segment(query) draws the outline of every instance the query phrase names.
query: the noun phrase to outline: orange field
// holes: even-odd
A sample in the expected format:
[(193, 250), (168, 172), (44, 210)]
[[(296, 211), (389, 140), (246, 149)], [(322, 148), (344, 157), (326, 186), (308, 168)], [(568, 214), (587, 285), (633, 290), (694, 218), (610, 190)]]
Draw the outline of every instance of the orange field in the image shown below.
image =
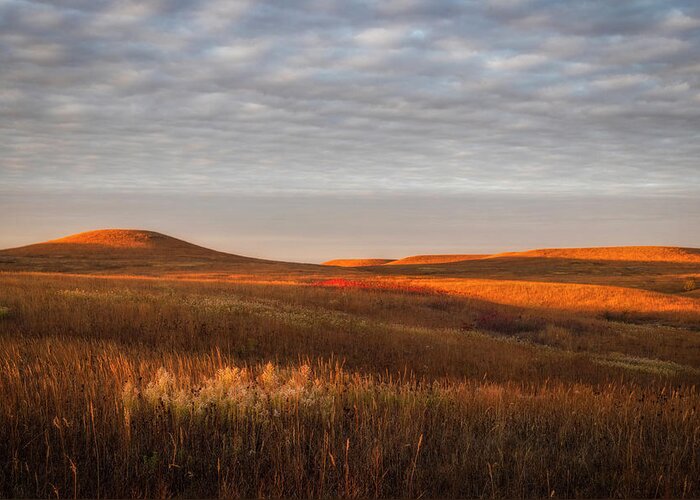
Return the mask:
[(326, 266), (349, 267), (354, 267), (375, 266), (387, 264), (393, 262), (393, 259), (336, 259), (322, 263)]
[(700, 495), (700, 299), (697, 294), (700, 268), (692, 259), (654, 260), (647, 250), (629, 249), (636, 261), (618, 260), (600, 250), (563, 255), (505, 256), (456, 262), (350, 268), (262, 261), (215, 252), (157, 234), (128, 232), (88, 235), (0, 253), (0, 462), (0, 497), (249, 497), (254, 496), (343, 497), (696, 497)]

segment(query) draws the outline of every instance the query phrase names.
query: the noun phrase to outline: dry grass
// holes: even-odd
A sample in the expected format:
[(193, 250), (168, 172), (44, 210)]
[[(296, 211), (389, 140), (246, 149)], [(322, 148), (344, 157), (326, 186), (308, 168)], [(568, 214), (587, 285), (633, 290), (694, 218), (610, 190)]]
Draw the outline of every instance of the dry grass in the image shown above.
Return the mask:
[(442, 264), (360, 266), (356, 269), (260, 261), (206, 250), (153, 233), (101, 233), (0, 255), (0, 275), (0, 482), (0, 497), (237, 497), (270, 496), (315, 497), (700, 497), (700, 334), (700, 302), (688, 282), (700, 278), (698, 263), (671, 250), (636, 249), (577, 252), (479, 259)]
[(0, 304), (9, 312), (0, 319), (0, 461), (0, 497), (310, 496), (400, 497), (411, 496), (697, 497), (700, 493), (699, 340), (696, 332), (647, 324), (625, 324), (570, 313), (560, 316), (454, 295), (395, 288), (265, 284), (0, 273)]
[(418, 255), (406, 257), (391, 262), (390, 265), (423, 265), (440, 264), (460, 262), (481, 259), (489, 256), (488, 255), (476, 254), (438, 254), (434, 255)]
[(184, 253), (193, 256), (213, 257), (227, 255), (152, 231), (119, 229), (110, 229), (85, 232), (45, 242), (2, 251), (7, 255), (18, 256), (37, 256), (41, 255), (67, 258), (86, 257), (96, 258), (100, 256), (121, 255), (132, 255), (143, 257), (144, 253), (154, 255), (169, 253), (176, 256)]
[(46, 243), (100, 245), (107, 247), (124, 248), (154, 248), (160, 246), (166, 246), (182, 244), (188, 244), (186, 242), (151, 231), (120, 229), (108, 229), (106, 230), (99, 230), (80, 233), (49, 241)]
[(558, 258), (582, 260), (617, 261), (644, 262), (685, 262), (700, 263), (700, 249), (690, 248), (655, 246), (627, 246), (623, 247), (566, 248), (558, 249), (541, 249), (522, 252), (512, 252), (495, 255), (491, 257), (525, 257)]
[(321, 264), (325, 266), (348, 267), (356, 267), (375, 266), (387, 264), (393, 262), (393, 259), (379, 259), (375, 258), (373, 259), (337, 259), (328, 261)]
[(658, 246), (628, 246), (622, 247), (565, 248), (557, 249), (541, 249), (518, 252), (511, 252), (492, 254), (435, 254), (410, 256), (395, 260), (375, 259), (348, 259), (328, 262), (341, 262), (348, 266), (368, 266), (388, 264), (400, 266), (407, 265), (428, 265), (456, 263), (477, 260), (499, 259), (506, 258), (534, 258), (580, 260), (611, 261), (644, 262), (689, 263), (700, 264), (700, 250), (695, 248), (668, 247)]
[(637, 289), (598, 285), (499, 280), (474, 280), (429, 278), (423, 279), (404, 280), (408, 286), (420, 286), (442, 292), (462, 295), (495, 303), (520, 307), (540, 309), (544, 311), (564, 311), (570, 313), (582, 314), (590, 313), (604, 315), (610, 319), (631, 320), (663, 320), (672, 324), (700, 325), (700, 302), (692, 298), (677, 296)]
[(45, 242), (11, 249), (0, 250), (0, 271), (50, 272), (111, 275), (116, 274), (162, 276), (168, 274), (206, 274), (210, 276), (224, 276), (234, 274), (244, 274), (248, 276), (293, 276), (297, 274), (328, 274), (327, 269), (320, 266), (263, 260), (215, 251), (155, 232), (138, 230), (113, 229), (92, 231)]
[(696, 496), (698, 471), (698, 394), (693, 387), (656, 386), (651, 389), (613, 383), (600, 388), (580, 385), (473, 382), (423, 383), (409, 377), (394, 379), (350, 373), (333, 363), (232, 366), (215, 352), (195, 356), (127, 354), (110, 343), (69, 342), (60, 349), (43, 340), (7, 346), (0, 360), (3, 367), (2, 398), (11, 403), (0, 408), (0, 436), (13, 455), (3, 465), (3, 494), (11, 496), (298, 496), (384, 497), (389, 496), (571, 496), (603, 497)]

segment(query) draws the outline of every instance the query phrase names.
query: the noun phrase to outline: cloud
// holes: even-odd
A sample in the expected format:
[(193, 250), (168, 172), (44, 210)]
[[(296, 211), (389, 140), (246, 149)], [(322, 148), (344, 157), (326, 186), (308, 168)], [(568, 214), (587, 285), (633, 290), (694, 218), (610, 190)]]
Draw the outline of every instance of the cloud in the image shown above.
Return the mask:
[(477, 2), (413, 0), (381, 2), (297, 0), (288, 2), (164, 1), (145, 2), (115, 0), (48, 2), (7, 0), (0, 7), (0, 183), (7, 190), (101, 190), (106, 191), (292, 193), (315, 196), (333, 193), (408, 193), (465, 195), (472, 193), (616, 194), (697, 193), (699, 184), (700, 77), (695, 55), (700, 51), (700, 13), (694, 2), (593, 2), (515, 1)]
[(402, 41), (408, 38), (409, 33), (402, 27), (387, 28), (381, 27), (376, 28), (370, 28), (362, 31), (355, 35), (355, 39), (359, 44), (374, 47), (390, 47), (398, 45)]
[(521, 54), (514, 56), (497, 58), (489, 60), (487, 64), (489, 68), (503, 71), (524, 70), (532, 68), (545, 64), (548, 59), (544, 56), (540, 54)]
[(678, 9), (673, 8), (669, 10), (663, 22), (662, 26), (672, 31), (680, 31), (699, 28), (700, 26), (700, 16), (691, 16)]
[(648, 83), (650, 79), (648, 75), (641, 74), (621, 74), (623, 75), (607, 76), (599, 79), (592, 82), (592, 85), (604, 90), (608, 90), (627, 89), (631, 87), (634, 87)]

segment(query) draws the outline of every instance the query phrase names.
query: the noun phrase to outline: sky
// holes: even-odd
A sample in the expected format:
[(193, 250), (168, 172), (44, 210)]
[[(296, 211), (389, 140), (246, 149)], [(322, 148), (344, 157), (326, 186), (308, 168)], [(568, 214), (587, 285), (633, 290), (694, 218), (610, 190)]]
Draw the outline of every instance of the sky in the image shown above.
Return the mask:
[(0, 247), (10, 247), (103, 227), (143, 228), (163, 232), (221, 250), (262, 257), (313, 262), (342, 257), (398, 257), (418, 253), (477, 253), (546, 247), (654, 244), (700, 246), (700, 3), (693, 1), (388, 0), (384, 1), (74, 0), (50, 1), (0, 0)]

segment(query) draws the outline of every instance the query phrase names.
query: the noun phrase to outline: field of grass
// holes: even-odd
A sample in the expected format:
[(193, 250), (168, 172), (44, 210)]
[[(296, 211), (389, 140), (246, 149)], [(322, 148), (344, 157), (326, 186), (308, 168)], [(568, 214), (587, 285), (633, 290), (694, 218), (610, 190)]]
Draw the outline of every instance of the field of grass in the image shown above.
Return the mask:
[(328, 497), (700, 497), (700, 298), (697, 293), (700, 270), (690, 250), (614, 250), (646, 261), (600, 260), (601, 250), (562, 255), (479, 258), (458, 262), (423, 259), (422, 263), (347, 268), (262, 261), (212, 251), (154, 233), (126, 231), (126, 244), (119, 233), (94, 233), (0, 253), (0, 497), (240, 497), (263, 496)]
[(686, 324), (665, 325), (563, 309), (530, 308), (489, 301), (490, 293), (454, 293), (433, 283), (410, 287), (407, 280), (379, 277), (368, 286), (354, 279), (272, 283), (2, 273), (0, 277), (0, 441), (0, 497), (231, 496), (428, 496), (697, 497), (700, 493), (700, 393), (700, 336)]

